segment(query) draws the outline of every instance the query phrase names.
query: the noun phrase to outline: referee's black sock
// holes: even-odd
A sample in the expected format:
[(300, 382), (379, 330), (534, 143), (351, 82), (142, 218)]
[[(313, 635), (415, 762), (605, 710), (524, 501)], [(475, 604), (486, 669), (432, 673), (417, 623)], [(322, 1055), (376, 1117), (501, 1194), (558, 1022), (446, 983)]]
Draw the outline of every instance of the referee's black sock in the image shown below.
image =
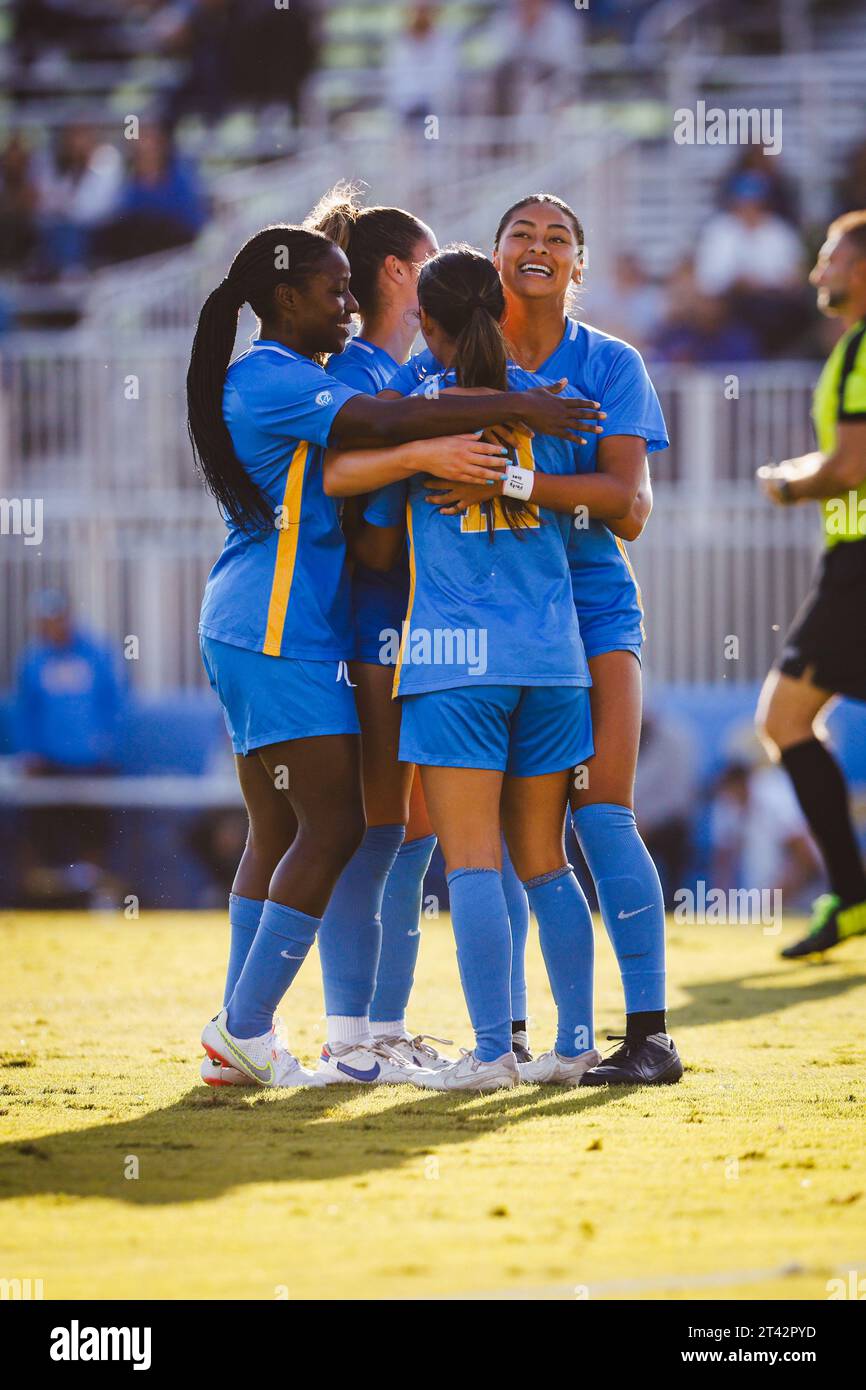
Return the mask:
[(846, 784), (839, 765), (823, 743), (814, 737), (784, 749), (780, 757), (790, 777), (803, 812), (824, 859), (832, 891), (846, 906), (866, 900), (866, 877), (851, 819)]

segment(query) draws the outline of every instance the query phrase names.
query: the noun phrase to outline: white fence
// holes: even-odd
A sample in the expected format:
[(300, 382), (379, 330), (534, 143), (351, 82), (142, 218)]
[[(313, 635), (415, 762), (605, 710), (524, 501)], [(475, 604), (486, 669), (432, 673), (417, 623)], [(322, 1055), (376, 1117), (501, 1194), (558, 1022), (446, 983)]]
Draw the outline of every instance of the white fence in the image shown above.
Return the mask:
[[(204, 580), (222, 542), (222, 525), (194, 473), (184, 421), (184, 386), (189, 336), (186, 330), (113, 344), (87, 332), (53, 339), (7, 339), (0, 364), (0, 500), (30, 499), (41, 503), (43, 534), (37, 545), (17, 534), (0, 535), (0, 687), (9, 685), (27, 629), (28, 598), (41, 587), (60, 583), (68, 587), (84, 620), (121, 643), (128, 634), (138, 637), (139, 658), (129, 664), (133, 684), (143, 692), (192, 687), (202, 682), (196, 643), (197, 616)], [(729, 399), (732, 377), (723, 367), (699, 370), (665, 368), (654, 373), (675, 444), (654, 460), (656, 507), (650, 526), (632, 551), (648, 614), (647, 670), (657, 681), (755, 681), (766, 668), (805, 588), (819, 540), (815, 508), (776, 512), (759, 495), (752, 480), (755, 467), (769, 458), (789, 457), (810, 447), (808, 409), (814, 364), (745, 365), (738, 368), (739, 399)], [(739, 638), (739, 659), (726, 661), (723, 644), (730, 635)]]

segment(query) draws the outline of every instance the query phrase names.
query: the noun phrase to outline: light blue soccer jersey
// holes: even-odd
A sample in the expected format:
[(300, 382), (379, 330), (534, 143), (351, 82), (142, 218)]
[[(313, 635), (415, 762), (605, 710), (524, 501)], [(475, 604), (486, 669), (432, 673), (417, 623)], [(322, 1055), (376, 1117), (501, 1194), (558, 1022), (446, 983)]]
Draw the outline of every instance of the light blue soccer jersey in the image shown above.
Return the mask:
[[(351, 577), (351, 601), (354, 632), (354, 655), (357, 660), (370, 664), (378, 664), (382, 645), (381, 632), (400, 627), (406, 613), (409, 594), (409, 574), (408, 553), (405, 549), (398, 563), (388, 572), (376, 572), (356, 562)], [(341, 354), (335, 354), (328, 360), (328, 371), (345, 384), (374, 396), (386, 388), (399, 367), (395, 359), (382, 348), (356, 336)]]
[[(598, 440), (604, 436), (631, 435), (646, 439), (648, 454), (668, 447), (669, 441), (660, 405), (640, 354), (631, 345), (568, 317), (559, 346), (537, 371), (548, 382), (566, 378), (581, 398), (600, 401), (607, 415), (601, 436), (588, 435), (588, 444), (576, 454), (578, 472), (591, 472), (597, 469)], [(602, 522), (592, 518), (586, 527), (574, 528), (569, 538), (568, 553), (574, 597), (587, 656), (622, 648), (639, 649), (643, 638), (643, 612), (640, 591), (624, 543)], [(441, 370), (441, 365), (428, 349), (412, 357), (391, 379), (388, 387), (406, 395)]]
[(250, 534), (230, 523), (223, 549), (208, 578), (201, 611), (200, 632), (223, 642), (271, 655), (311, 660), (349, 659), (353, 648), (344, 540), (337, 505), (323, 490), (322, 459), (334, 419), (345, 403), (359, 392), (280, 343), (259, 339), (228, 367), (223, 394), (223, 413), (238, 459), (263, 492), (274, 515), (274, 526)]
[[(639, 352), (628, 344), (576, 320), (567, 319), (561, 344), (539, 369), (539, 373), (552, 381), (565, 377), (583, 398), (600, 401), (606, 414), (602, 436), (588, 435), (588, 444), (578, 455), (578, 472), (591, 472), (597, 469), (598, 440), (605, 436), (632, 435), (646, 440), (648, 454), (668, 447), (669, 442), (661, 407)], [(639, 648), (643, 634), (641, 594), (624, 545), (600, 520), (590, 520), (587, 527), (572, 527), (568, 549), (574, 597), (586, 649), (589, 657), (611, 650)]]
[(416, 388), (428, 379), (441, 373), (442, 366), (429, 349), (426, 348), (413, 356), (393, 374), (387, 385), (387, 389), (396, 391), (404, 397), (416, 392)]
[[(372, 497), (364, 516), (379, 526), (396, 525), (405, 514), (409, 539), (411, 584), (407, 619), (396, 651), (395, 694), (404, 695), (468, 685), (587, 686), (591, 684), (573, 600), (566, 550), (570, 518), (531, 504), (528, 524), (513, 532), (504, 516), (499, 499), (494, 500), (494, 532), (490, 533), (482, 506), (471, 507), (465, 516), (445, 516), (429, 503), (422, 475), (381, 489)], [(521, 465), (559, 474), (575, 472), (577, 446), (552, 437), (539, 436), (521, 446)], [(509, 367), (509, 389), (523, 391), (546, 382), (516, 367)], [(455, 382), (447, 372), (438, 381), (442, 390)]]
[(341, 353), (331, 355), (327, 363), (327, 371), (344, 384), (368, 395), (376, 395), (387, 387), (391, 379), (400, 368), (399, 363), (384, 349), (358, 336), (354, 336)]

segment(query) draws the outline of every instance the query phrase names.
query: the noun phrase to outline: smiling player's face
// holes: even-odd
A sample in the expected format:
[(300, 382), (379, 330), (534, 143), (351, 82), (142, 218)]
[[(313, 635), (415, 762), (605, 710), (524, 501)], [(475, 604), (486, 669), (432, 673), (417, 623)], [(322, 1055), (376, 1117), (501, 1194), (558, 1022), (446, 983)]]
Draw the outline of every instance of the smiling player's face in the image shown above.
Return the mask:
[(303, 287), (292, 291), (288, 299), (287, 310), (293, 340), (299, 345), (299, 350), (310, 356), (316, 353), (341, 353), (351, 336), (352, 316), (359, 308), (349, 288), (349, 263), (343, 252), (335, 246), (328, 250), (319, 267), (309, 278)]
[(500, 273), (506, 295), (531, 300), (564, 299), (570, 283), (578, 284), (582, 281), (581, 255), (574, 229), (559, 208), (545, 204), (530, 204), (517, 210), (505, 228), (493, 260)]

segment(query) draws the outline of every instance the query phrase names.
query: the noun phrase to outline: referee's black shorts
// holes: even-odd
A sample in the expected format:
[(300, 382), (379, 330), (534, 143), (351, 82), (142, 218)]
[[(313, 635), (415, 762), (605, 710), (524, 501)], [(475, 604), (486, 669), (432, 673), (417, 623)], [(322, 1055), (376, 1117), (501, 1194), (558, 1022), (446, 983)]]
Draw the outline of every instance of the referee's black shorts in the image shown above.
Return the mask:
[(866, 701), (866, 542), (866, 538), (853, 541), (841, 541), (825, 552), (820, 562), (810, 591), (787, 634), (778, 669), (788, 676), (799, 678), (806, 674), (813, 685), (832, 692)]

